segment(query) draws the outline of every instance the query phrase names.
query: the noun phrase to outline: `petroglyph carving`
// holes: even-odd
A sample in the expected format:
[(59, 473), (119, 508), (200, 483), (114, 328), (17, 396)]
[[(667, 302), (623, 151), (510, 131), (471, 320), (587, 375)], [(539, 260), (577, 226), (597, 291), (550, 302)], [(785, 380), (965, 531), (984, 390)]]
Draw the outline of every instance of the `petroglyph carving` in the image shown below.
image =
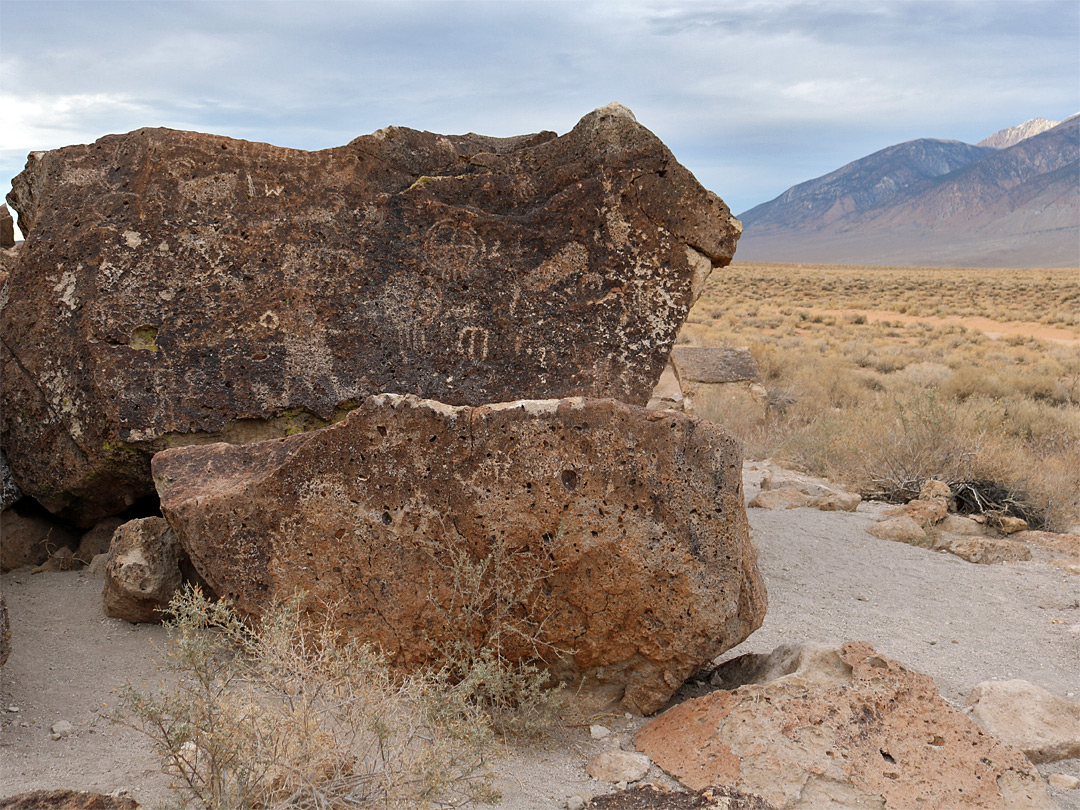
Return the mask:
[(480, 361), (486, 360), (488, 355), (490, 333), (486, 329), (479, 327), (465, 327), (459, 331), (457, 339), (457, 350), (459, 354)]
[(447, 218), (434, 224), (427, 232), (424, 242), (424, 254), (433, 273), (445, 280), (458, 281), (470, 275), (474, 270), (483, 252), (483, 241), (468, 222), (457, 222)]

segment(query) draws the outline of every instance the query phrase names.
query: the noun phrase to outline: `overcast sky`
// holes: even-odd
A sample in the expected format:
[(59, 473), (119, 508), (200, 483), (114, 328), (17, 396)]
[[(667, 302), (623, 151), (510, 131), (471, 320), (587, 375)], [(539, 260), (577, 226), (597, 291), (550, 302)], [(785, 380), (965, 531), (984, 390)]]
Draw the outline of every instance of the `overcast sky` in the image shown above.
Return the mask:
[(444, 133), (474, 132), (503, 136), (548, 129), (565, 133), (586, 112), (616, 99), (668, 144), (677, 158), (740, 213), (796, 184), (894, 143), (925, 136), (975, 142), (999, 129), (1036, 117), (1060, 120), (1080, 110), (1080, 5), (1074, 0), (903, 0), (676, 2), (517, 1), (349, 2), (46, 1), (2, 0), (0, 4), (0, 193), (6, 194), (30, 150), (53, 148), (150, 125), (189, 129), (307, 149), (336, 146), (391, 123)]

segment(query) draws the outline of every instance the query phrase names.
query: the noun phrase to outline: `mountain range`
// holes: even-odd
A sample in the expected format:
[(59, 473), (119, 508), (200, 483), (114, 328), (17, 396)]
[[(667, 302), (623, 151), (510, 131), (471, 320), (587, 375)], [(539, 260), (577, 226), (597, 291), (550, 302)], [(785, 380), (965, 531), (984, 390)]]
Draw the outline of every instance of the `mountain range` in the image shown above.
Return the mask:
[(1060, 123), (1037, 119), (1001, 131), (974, 145), (948, 140), (920, 139), (891, 146), (821, 177), (793, 186), (775, 199), (740, 214), (745, 229), (737, 250), (740, 260), (882, 265), (925, 265), (991, 267), (1080, 267), (1080, 114)]

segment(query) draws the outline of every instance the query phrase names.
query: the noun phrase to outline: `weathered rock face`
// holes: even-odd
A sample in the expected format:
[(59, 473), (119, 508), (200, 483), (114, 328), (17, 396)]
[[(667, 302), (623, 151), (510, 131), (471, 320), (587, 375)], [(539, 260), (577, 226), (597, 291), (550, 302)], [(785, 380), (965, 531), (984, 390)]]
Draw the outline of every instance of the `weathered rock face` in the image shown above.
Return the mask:
[(1054, 807), (1037, 772), (1021, 752), (1004, 744), (944, 701), (930, 678), (876, 654), (869, 644), (854, 641), (838, 649), (781, 647), (768, 656), (746, 656), (730, 663), (731, 672), (718, 671), (723, 681), (744, 684), (680, 703), (643, 727), (636, 737), (637, 747), (693, 790), (712, 784), (729, 785), (761, 796), (779, 808), (872, 807), (882, 810), (975, 810), (1031, 810)]
[(195, 133), (147, 129), (32, 156), (9, 196), (27, 240), (10, 264), (10, 299), (2, 314), (2, 438), (20, 486), (49, 508), (85, 525), (121, 510), (137, 496), (152, 492), (148, 470), (151, 453), (175, 444), (280, 436), (333, 421), (366, 395), (383, 392), (411, 393), (455, 404), (581, 395), (645, 404), (681, 323), (712, 267), (729, 263), (741, 227), (718, 197), (702, 188), (660, 141), (617, 104), (590, 113), (562, 138), (548, 132), (508, 139), (441, 135), (391, 127), (330, 150), (307, 152)]
[(759, 797), (726, 787), (713, 787), (695, 792), (663, 790), (651, 784), (641, 786), (593, 798), (587, 805), (587, 810), (776, 810), (773, 806)]
[[(572, 654), (547, 657), (555, 675), (597, 686), (630, 711), (655, 712), (689, 675), (760, 626), (767, 602), (749, 537), (742, 494), (740, 449), (721, 427), (680, 414), (654, 412), (609, 400), (568, 399), (454, 407), (410, 397), (382, 395), (368, 398), (342, 422), (307, 434), (243, 446), (217, 445), (171, 449), (154, 456), (153, 469), (164, 512), (200, 573), (216, 591), (250, 614), (301, 589), (314, 599), (337, 604), (341, 626), (381, 646), (400, 665), (431, 661), (440, 645), (464, 638), (479, 648), (496, 630), (490, 602), (512, 595), (513, 608), (503, 617), (552, 647)], [(453, 604), (455, 560), (492, 561), (484, 580), (481, 618), (469, 627)], [(537, 649), (504, 632), (504, 652), (511, 658), (533, 657)], [(491, 590), (494, 580), (506, 583), (502, 593)]]
[(9, 657), (11, 646), (11, 639), (10, 622), (4, 594), (0, 591), (0, 668), (5, 665)]

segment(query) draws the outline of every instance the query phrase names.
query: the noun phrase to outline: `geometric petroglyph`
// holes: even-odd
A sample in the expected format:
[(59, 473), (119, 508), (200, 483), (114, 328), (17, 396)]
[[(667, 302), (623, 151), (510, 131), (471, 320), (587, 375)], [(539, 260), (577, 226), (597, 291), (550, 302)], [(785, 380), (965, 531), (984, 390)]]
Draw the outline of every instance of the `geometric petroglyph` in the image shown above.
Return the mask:
[(445, 280), (454, 281), (462, 280), (473, 272), (484, 249), (483, 241), (468, 222), (455, 221), (448, 218), (435, 223), (428, 231), (424, 240), (424, 254), (434, 274)]

